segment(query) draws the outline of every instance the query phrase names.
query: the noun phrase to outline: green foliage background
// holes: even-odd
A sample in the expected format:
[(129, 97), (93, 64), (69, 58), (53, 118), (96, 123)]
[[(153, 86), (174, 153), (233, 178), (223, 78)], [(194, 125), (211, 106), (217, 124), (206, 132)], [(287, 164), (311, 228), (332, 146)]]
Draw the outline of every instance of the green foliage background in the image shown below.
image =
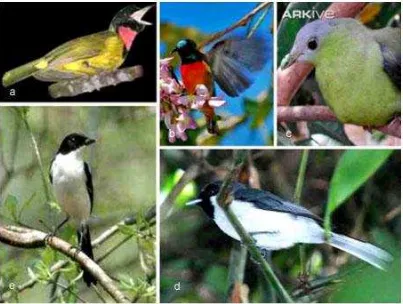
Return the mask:
[[(401, 224), (400, 210), (401, 200), (401, 165), (400, 152), (391, 150), (312, 150), (309, 155), (308, 164), (302, 192), (301, 204), (323, 218), (327, 214), (331, 217), (333, 231), (371, 242), (389, 251), (395, 258), (386, 273), (327, 245), (305, 246), (307, 265), (309, 273), (309, 282), (314, 289), (304, 295), (299, 275), (301, 269), (298, 246), (283, 250), (272, 252), (271, 259), (276, 274), (296, 302), (400, 302), (401, 294), (400, 252)], [(232, 163), (232, 150), (211, 150), (203, 154), (209, 169), (199, 176), (179, 195), (171, 214), (161, 225), (161, 302), (226, 302), (229, 289), (229, 271), (234, 267), (230, 260), (231, 249), (240, 245), (224, 234), (199, 208), (184, 208), (184, 199), (193, 200), (205, 184), (217, 179), (222, 180)], [(292, 201), (298, 174), (302, 151), (277, 150), (273, 151), (252, 151), (251, 156), (257, 173), (251, 177), (259, 179), (262, 188)], [(161, 152), (161, 188), (163, 197), (173, 186), (172, 181), (180, 170), (185, 170), (195, 162), (195, 151), (167, 150)], [(249, 287), (249, 302), (272, 302), (278, 300), (264, 279), (258, 265), (248, 258), (246, 267), (244, 283)], [(181, 288), (179, 292), (173, 290), (173, 284), (181, 282)], [(335, 197), (335, 193), (344, 193)]]

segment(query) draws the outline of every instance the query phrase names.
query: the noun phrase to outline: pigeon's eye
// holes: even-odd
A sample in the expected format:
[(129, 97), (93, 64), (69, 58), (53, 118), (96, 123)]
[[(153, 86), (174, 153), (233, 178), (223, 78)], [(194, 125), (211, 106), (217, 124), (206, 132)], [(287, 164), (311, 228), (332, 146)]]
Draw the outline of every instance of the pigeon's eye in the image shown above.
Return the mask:
[(313, 38), (309, 40), (307, 44), (307, 45), (310, 50), (314, 50), (316, 49), (318, 45), (316, 39), (317, 38)]

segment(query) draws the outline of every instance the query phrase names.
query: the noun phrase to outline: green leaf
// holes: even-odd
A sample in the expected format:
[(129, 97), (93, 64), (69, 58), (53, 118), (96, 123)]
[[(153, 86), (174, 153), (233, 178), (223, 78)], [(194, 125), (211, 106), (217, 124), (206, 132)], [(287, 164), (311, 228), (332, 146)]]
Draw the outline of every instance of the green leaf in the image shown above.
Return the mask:
[(327, 234), (330, 233), (331, 221), (331, 214), (341, 205), (356, 191), (371, 177), (388, 158), (394, 150), (350, 150), (343, 153), (334, 171), (330, 184), (328, 200), (325, 216), (324, 226)]
[[(181, 192), (176, 199), (176, 205), (178, 206), (182, 206), (187, 202), (196, 196), (196, 186), (194, 182), (193, 181), (189, 183), (188, 183)], [(184, 173), (184, 170), (178, 168), (175, 172), (167, 177), (164, 184), (162, 188), (162, 196), (165, 197), (172, 191), (173, 187), (177, 184)]]
[(18, 201), (16, 197), (12, 195), (8, 195), (4, 203), (4, 204), (12, 217), (14, 221), (18, 221), (17, 211)]
[(258, 102), (252, 99), (248, 98), (244, 98), (243, 102), (245, 111), (247, 114), (248, 115), (256, 115), (256, 114), (258, 110)]
[(121, 233), (125, 235), (131, 236), (136, 234), (136, 232), (135, 228), (132, 227), (127, 225), (118, 225), (118, 228)]
[(32, 202), (36, 195), (36, 192), (34, 192), (29, 199), (24, 202), (23, 203), (18, 214), (18, 221), (20, 221), (23, 211), (30, 206)]

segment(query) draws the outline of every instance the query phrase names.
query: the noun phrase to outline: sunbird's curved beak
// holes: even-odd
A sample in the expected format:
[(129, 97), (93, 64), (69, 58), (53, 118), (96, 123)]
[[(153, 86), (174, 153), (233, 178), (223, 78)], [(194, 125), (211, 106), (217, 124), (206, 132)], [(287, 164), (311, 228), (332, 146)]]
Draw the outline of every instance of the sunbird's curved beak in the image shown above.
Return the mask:
[(149, 5), (151, 6), (147, 6), (141, 9), (136, 11), (131, 15), (130, 14), (130, 18), (134, 20), (140, 24), (148, 26), (153, 24), (151, 23), (141, 19), (145, 16), (144, 15), (155, 5)]
[(190, 201), (185, 204), (187, 206), (193, 206), (198, 204), (203, 201), (201, 199), (197, 199), (195, 200)]
[(177, 52), (179, 50), (177, 48), (173, 48), (175, 49), (171, 50), (170, 55), (171, 55)]

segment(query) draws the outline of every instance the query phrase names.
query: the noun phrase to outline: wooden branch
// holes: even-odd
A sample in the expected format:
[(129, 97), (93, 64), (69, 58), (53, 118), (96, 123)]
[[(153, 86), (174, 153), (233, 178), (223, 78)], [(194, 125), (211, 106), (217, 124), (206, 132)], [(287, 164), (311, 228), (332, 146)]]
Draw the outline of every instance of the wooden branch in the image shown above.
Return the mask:
[[(303, 63), (295, 63), (284, 71), (280, 67), (277, 71), (277, 82), (278, 86), (277, 93), (277, 102), (279, 106), (289, 105), (290, 102), (313, 67), (312, 65)], [(337, 3), (337, 2), (330, 5), (326, 11), (332, 13), (336, 18), (351, 17), (355, 17), (367, 3)], [(325, 12), (322, 16), (326, 16)], [(283, 58), (279, 58), (280, 62)]]
[(47, 245), (75, 261), (92, 274), (111, 297), (119, 303), (129, 303), (128, 299), (120, 291), (115, 285), (113, 280), (104, 272), (102, 268), (85, 254), (67, 242), (55, 236), (49, 237), (46, 233), (36, 230), (29, 229), (12, 226), (0, 226), (0, 241), (15, 247), (26, 248), (33, 248), (44, 247)]
[[(288, 122), (311, 121), (337, 121), (336, 117), (329, 107), (325, 106), (277, 106), (277, 122)], [(401, 119), (395, 119), (387, 125), (380, 127), (373, 128), (388, 135), (400, 138), (401, 136)]]
[(218, 40), (227, 34), (240, 27), (245, 26), (246, 26), (249, 21), (258, 13), (262, 10), (271, 5), (272, 5), (272, 2), (264, 2), (266, 3), (262, 3), (255, 8), (235, 23), (229, 27), (223, 30), (212, 35), (206, 40), (201, 43), (198, 47), (200, 49), (204, 47), (209, 44)]
[(336, 117), (329, 107), (325, 106), (277, 106), (277, 122), (289, 122), (310, 121), (337, 121)]
[(71, 97), (92, 92), (96, 90), (100, 90), (105, 87), (117, 85), (124, 82), (130, 82), (143, 76), (143, 69), (141, 65), (123, 68), (112, 71), (104, 71), (91, 76), (84, 76), (79, 78), (68, 80), (60, 81), (50, 85), (48, 89), (49, 93), (52, 98)]
[[(108, 229), (93, 241), (92, 245), (94, 249), (109, 239), (118, 232), (121, 225), (133, 225), (137, 224), (137, 217), (133, 215), (126, 218)], [(29, 288), (31, 288), (38, 282), (36, 278), (32, 278), (20, 285), (16, 286), (16, 292), (21, 292)], [(50, 267), (50, 272), (53, 273), (58, 271), (67, 265), (70, 262), (66, 260), (60, 260)], [(151, 207), (146, 213), (145, 220), (151, 223), (155, 223), (156, 212), (155, 207)], [(0, 296), (5, 300), (9, 299), (12, 295), (12, 292), (7, 292)], [(95, 260), (97, 262), (101, 259), (99, 258)], [(0, 235), (0, 241), (2, 241), (1, 238), (1, 232)]]

